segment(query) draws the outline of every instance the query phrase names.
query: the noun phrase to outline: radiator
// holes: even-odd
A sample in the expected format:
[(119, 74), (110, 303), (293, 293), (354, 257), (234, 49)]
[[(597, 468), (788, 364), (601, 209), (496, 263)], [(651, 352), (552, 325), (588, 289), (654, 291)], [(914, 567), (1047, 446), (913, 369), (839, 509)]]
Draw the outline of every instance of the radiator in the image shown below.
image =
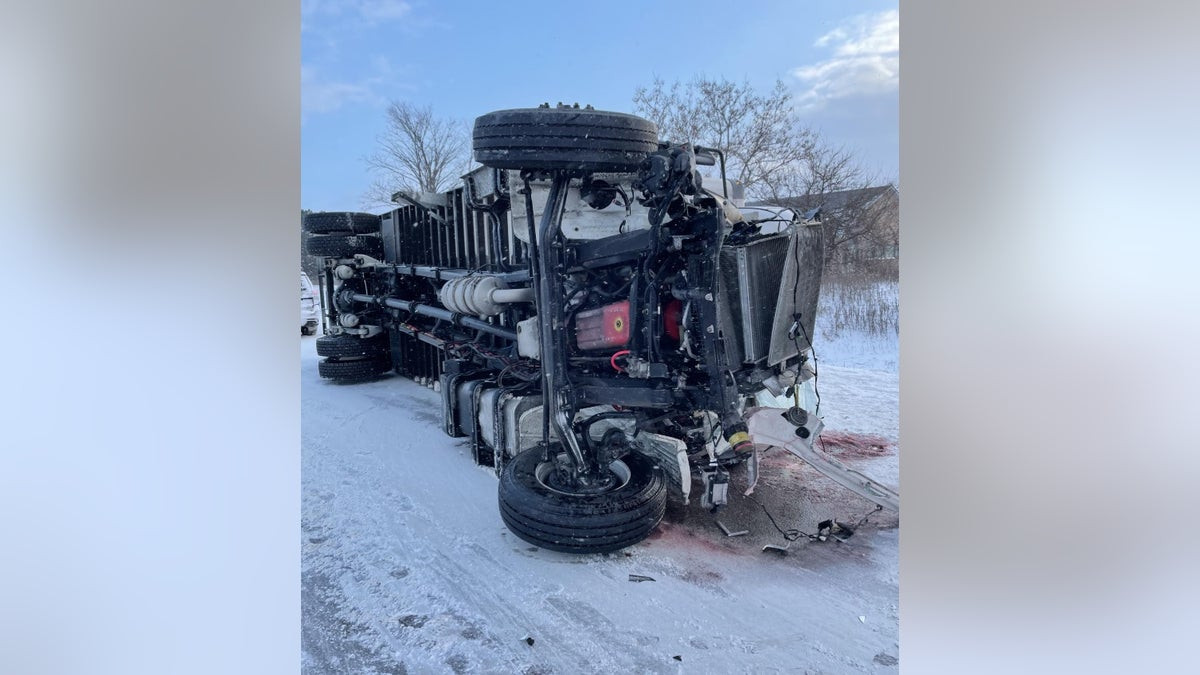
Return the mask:
[[(820, 227), (796, 226), (783, 233), (738, 246), (727, 246), (721, 251), (719, 302), (718, 312), (729, 364), (777, 364), (797, 354), (796, 341), (803, 351), (811, 346), (803, 335), (812, 336), (822, 268)], [(803, 330), (795, 342), (788, 335), (795, 313), (801, 313)]]

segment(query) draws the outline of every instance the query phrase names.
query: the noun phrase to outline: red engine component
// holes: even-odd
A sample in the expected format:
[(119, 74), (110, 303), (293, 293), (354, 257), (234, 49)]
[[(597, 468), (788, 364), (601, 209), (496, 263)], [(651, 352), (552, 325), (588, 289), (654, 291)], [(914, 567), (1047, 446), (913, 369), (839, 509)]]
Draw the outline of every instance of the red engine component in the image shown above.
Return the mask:
[(682, 303), (679, 299), (673, 298), (663, 306), (662, 316), (664, 333), (672, 340), (676, 342), (680, 342), (681, 331)]
[(625, 345), (629, 340), (629, 320), (630, 304), (628, 299), (604, 306), (580, 312), (576, 317), (576, 342), (578, 347), (585, 350), (609, 348)]

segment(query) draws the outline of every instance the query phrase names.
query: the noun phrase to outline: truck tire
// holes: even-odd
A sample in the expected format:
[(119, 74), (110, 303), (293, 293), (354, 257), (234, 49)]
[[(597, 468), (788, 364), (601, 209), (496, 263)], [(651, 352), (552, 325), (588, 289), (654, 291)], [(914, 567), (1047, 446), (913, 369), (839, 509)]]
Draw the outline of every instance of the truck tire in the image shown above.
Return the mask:
[(309, 255), (321, 257), (346, 258), (358, 254), (368, 255), (377, 258), (381, 258), (383, 254), (382, 240), (377, 237), (368, 236), (316, 235), (311, 235), (306, 242), (306, 250)]
[(367, 234), (376, 233), (381, 230), (381, 216), (366, 213), (344, 212), (319, 212), (306, 214), (303, 218), (303, 229), (309, 233), (320, 234)]
[(326, 359), (317, 364), (320, 377), (340, 382), (358, 382), (375, 378), (392, 370), (389, 356), (385, 353), (365, 358), (348, 360), (342, 359)]
[(666, 504), (666, 485), (662, 470), (651, 459), (632, 451), (618, 463), (628, 472), (628, 479), (607, 493), (574, 495), (549, 487), (540, 475), (542, 452), (540, 448), (531, 448), (520, 453), (504, 466), (499, 482), (498, 499), (502, 518), (509, 530), (526, 542), (545, 549), (567, 553), (586, 554), (612, 552), (639, 542), (649, 535), (662, 519)]
[(316, 341), (316, 351), (319, 356), (337, 358), (349, 358), (376, 355), (386, 351), (389, 346), (385, 334), (381, 333), (369, 338), (363, 338), (356, 335), (345, 334), (321, 336)]
[(658, 148), (658, 129), (654, 123), (643, 118), (623, 113), (563, 107), (557, 108), (513, 109), (492, 112), (476, 118), (473, 130), (473, 147), (475, 160), (486, 166), (504, 169), (537, 169), (544, 170), (567, 169), (587, 171), (635, 171), (646, 156)]

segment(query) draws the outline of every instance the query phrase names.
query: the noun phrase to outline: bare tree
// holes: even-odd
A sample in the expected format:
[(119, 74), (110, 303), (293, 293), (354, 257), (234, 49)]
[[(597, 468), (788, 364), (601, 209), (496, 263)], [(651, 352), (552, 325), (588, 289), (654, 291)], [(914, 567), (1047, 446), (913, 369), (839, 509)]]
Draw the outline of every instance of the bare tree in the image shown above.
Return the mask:
[(872, 186), (878, 184), (877, 178), (865, 170), (853, 152), (818, 141), (811, 145), (801, 160), (774, 175), (759, 191), (766, 201), (787, 206), (802, 212), (820, 207), (824, 232), (826, 262), (850, 263), (856, 252), (869, 248), (878, 249), (886, 248), (885, 241), (892, 238), (896, 216), (894, 193)]
[(419, 107), (406, 102), (392, 102), (387, 109), (387, 128), (377, 139), (378, 149), (364, 160), (377, 178), (364, 199), (369, 205), (392, 205), (391, 195), (398, 191), (439, 192), (452, 188), (455, 180), (470, 168), (470, 137), (465, 125), (459, 121), (436, 117), (431, 107)]
[(767, 95), (758, 94), (748, 82), (736, 83), (723, 79), (698, 77), (687, 83), (675, 82), (668, 86), (657, 77), (651, 86), (637, 88), (633, 99), (636, 111), (656, 123), (664, 137), (674, 142), (688, 142), (718, 149), (727, 155), (729, 177), (745, 184), (748, 194), (760, 196), (792, 165), (802, 160), (816, 141), (815, 134), (799, 123), (793, 114), (790, 91), (780, 80)]
[(824, 205), (822, 223), (824, 231), (826, 264), (837, 263), (843, 266), (862, 262), (885, 253), (898, 252), (898, 200), (890, 185), (874, 188), (860, 188), (838, 193), (832, 203)]
[(852, 151), (828, 144), (818, 133), (800, 124), (793, 111), (791, 92), (778, 79), (770, 93), (758, 94), (749, 84), (700, 77), (685, 83), (678, 81), (668, 85), (658, 78), (648, 87), (638, 87), (632, 100), (638, 113), (657, 123), (663, 137), (675, 142), (688, 142), (722, 150), (728, 158), (729, 177), (744, 184), (748, 197), (806, 211), (822, 205), (827, 261), (845, 261), (851, 251), (858, 250), (865, 241), (890, 237), (890, 233), (877, 232), (890, 215), (877, 199), (881, 191), (868, 189), (875, 177), (869, 174)]
[(302, 209), (300, 223), (300, 256), (301, 270), (309, 275), (310, 279), (316, 281), (320, 276), (323, 269), (323, 259), (315, 256), (308, 255), (305, 246), (305, 241), (309, 235), (303, 228), (303, 221), (304, 217), (313, 211), (306, 209)]
[(884, 256), (898, 259), (900, 246), (899, 233), (899, 196), (898, 188), (895, 192), (884, 196), (871, 206), (872, 216), (875, 220), (875, 224), (868, 236), (873, 244)]
[(777, 201), (809, 195), (817, 196), (829, 193), (865, 187), (869, 184), (869, 178), (853, 153), (845, 148), (830, 146), (822, 140), (817, 140), (808, 147), (800, 159), (773, 175), (771, 180), (765, 182), (760, 191), (764, 199)]

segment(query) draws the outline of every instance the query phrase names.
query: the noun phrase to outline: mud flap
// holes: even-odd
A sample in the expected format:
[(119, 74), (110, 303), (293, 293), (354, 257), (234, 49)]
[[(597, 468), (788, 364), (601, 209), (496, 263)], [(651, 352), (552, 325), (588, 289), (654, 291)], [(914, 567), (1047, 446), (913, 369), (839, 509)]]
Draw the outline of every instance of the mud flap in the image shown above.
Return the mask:
[(691, 477), (690, 466), (685, 443), (677, 439), (647, 432), (643, 432), (637, 435), (637, 440), (641, 442), (643, 453), (657, 460), (667, 475), (671, 491), (681, 496), (685, 505), (690, 504)]
[(787, 419), (784, 412), (776, 408), (755, 408), (748, 411), (745, 417), (749, 428), (749, 432), (754, 442), (782, 447), (803, 460), (819, 472), (852, 491), (889, 510), (899, 512), (899, 493), (846, 466), (828, 454), (817, 450), (813, 446), (813, 440), (820, 432), (822, 425), (821, 420), (810, 416), (809, 427), (798, 427)]

